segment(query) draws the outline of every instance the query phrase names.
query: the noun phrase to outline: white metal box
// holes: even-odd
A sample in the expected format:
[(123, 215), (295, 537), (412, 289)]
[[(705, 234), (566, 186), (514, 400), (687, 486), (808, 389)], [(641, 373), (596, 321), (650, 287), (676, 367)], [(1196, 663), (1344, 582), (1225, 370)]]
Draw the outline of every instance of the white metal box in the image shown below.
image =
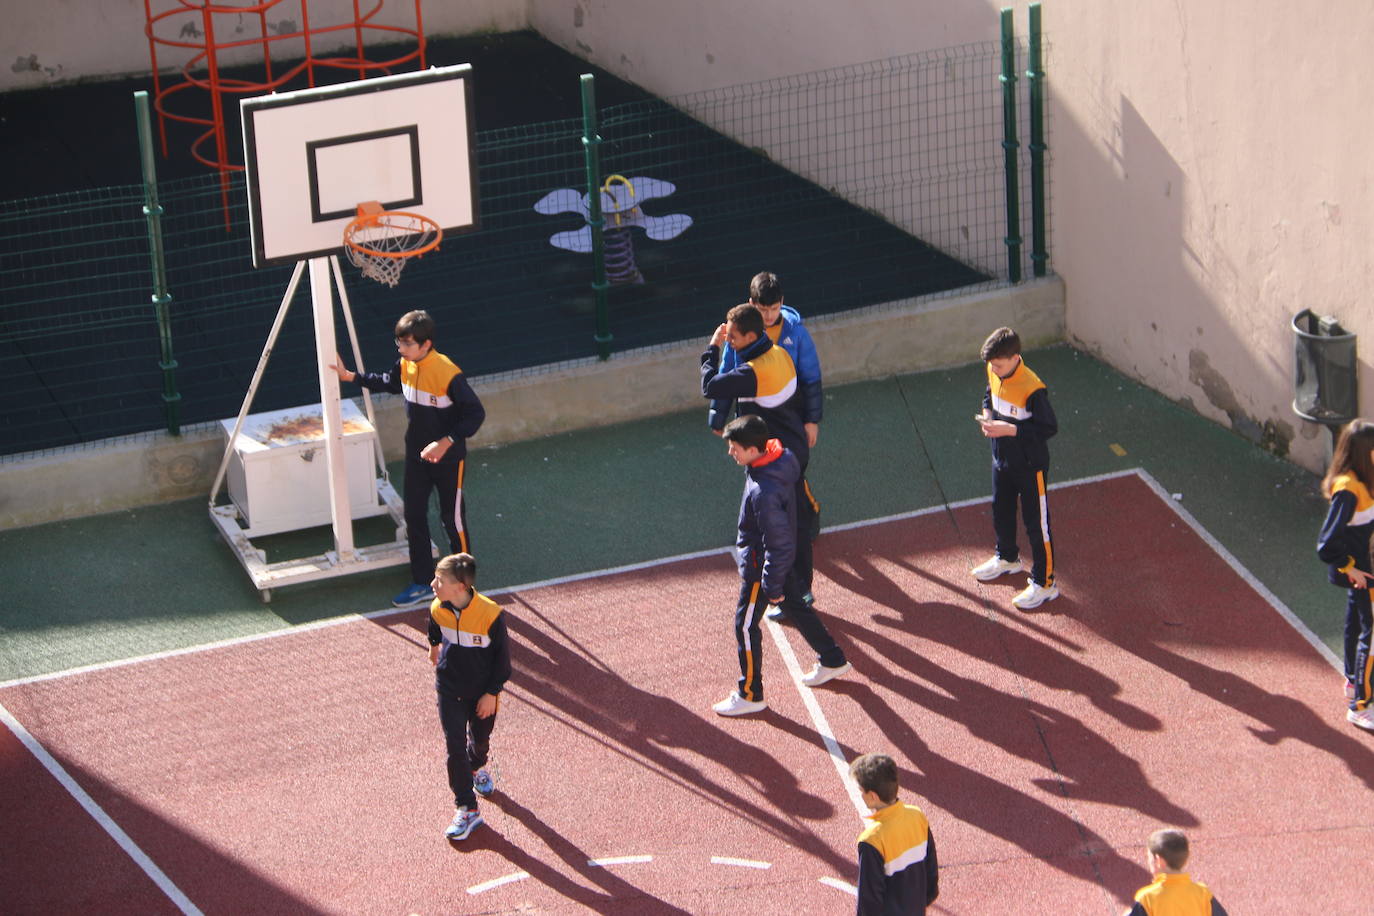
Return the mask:
[[(244, 533), (251, 537), (331, 524), (329, 470), (325, 450), (321, 404), (248, 415), (235, 443), (228, 470), (228, 495), (248, 527)], [(383, 514), (388, 508), (379, 500), (374, 453), (376, 434), (372, 425), (350, 400), (340, 401), (343, 430), (343, 454), (352, 517), (356, 519)], [(221, 420), (226, 443), (232, 434), (234, 419)]]

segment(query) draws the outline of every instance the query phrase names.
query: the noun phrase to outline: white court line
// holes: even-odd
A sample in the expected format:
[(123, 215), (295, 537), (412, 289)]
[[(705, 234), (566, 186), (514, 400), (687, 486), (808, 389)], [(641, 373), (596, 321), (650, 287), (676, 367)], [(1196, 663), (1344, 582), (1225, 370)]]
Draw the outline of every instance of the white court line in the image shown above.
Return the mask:
[(201, 916), (201, 912), (190, 900), (70, 775), (61, 765), (4, 706), (0, 704), (0, 719), (56, 780), (177, 907), (181, 912), (190, 916)]
[(633, 855), (610, 857), (604, 857), (588, 860), (588, 866), (597, 867), (604, 867), (625, 864), (637, 864), (651, 862), (653, 859), (653, 855)]
[[(1333, 652), (1275, 595), (1253, 575), (1183, 507), (1173, 500), (1165, 489), (1143, 469), (1135, 468), (1050, 485), (1052, 491), (1134, 475), (1138, 477), (1307, 641), (1339, 671), (1343, 667)], [(11, 713), (0, 705), (0, 719), (70, 793), (186, 914), (200, 912), (87, 794)], [(376, 619), (414, 611), (418, 608), (390, 608), (362, 614), (349, 614), (262, 633), (2, 682), (0, 689), (259, 641), (367, 619)], [(867, 811), (832, 732), (811, 690), (800, 684), (801, 669), (779, 625), (769, 621), (770, 630), (857, 811), (862, 817)], [(506, 594), (592, 579), (730, 553), (729, 547), (689, 553), (493, 590), (489, 595)], [(857, 522), (825, 527), (824, 532), (852, 530), (990, 502), (989, 498), (975, 498)], [(470, 895), (529, 877), (527, 872), (520, 872), (468, 888)], [(712, 863), (767, 869), (770, 864), (712, 856)]]
[(524, 871), (520, 871), (505, 876), (487, 881), (467, 888), (468, 895), (475, 895), (508, 884), (523, 880), (530, 877), (529, 873)]
[(771, 863), (753, 860), (722, 856), (712, 856), (710, 862), (714, 864), (757, 869), (767, 869), (771, 868)]
[(857, 887), (839, 879), (831, 877), (822, 877), (817, 880), (823, 884), (842, 891), (856, 897), (858, 892)]
[(1137, 473), (1143, 482), (1153, 490), (1165, 504), (1220, 556), (1223, 561), (1240, 576), (1281, 616), (1338, 671), (1344, 672), (1344, 664), (1327, 645), (1269, 589), (1242, 564), (1179, 502), (1173, 499), (1165, 488), (1145, 470), (1137, 469)]
[(803, 701), (817, 732), (822, 738), (829, 755), (844, 786), (861, 819), (869, 813), (869, 809), (862, 799), (862, 793), (849, 772), (848, 763), (811, 688), (806, 687), (801, 681), (803, 675), (797, 659), (779, 623), (767, 619), (769, 631), (783, 659), (790, 676)]
[[(365, 620), (373, 620), (420, 610), (420, 606), (403, 608), (386, 608), (369, 612), (351, 613), (249, 635), (224, 639), (197, 645), (76, 667), (56, 672), (22, 677), (0, 682), (0, 689), (47, 681), (206, 651), (210, 651)], [(732, 548), (722, 547), (629, 564), (484, 591), (489, 596), (510, 594), (648, 569), (691, 560), (731, 554)], [(846, 531), (904, 520), (990, 502), (990, 498), (980, 497), (881, 517), (824, 527), (822, 533)], [(1052, 484), (1050, 490), (1079, 486), (1144, 472), (1137, 469), (1121, 471)]]

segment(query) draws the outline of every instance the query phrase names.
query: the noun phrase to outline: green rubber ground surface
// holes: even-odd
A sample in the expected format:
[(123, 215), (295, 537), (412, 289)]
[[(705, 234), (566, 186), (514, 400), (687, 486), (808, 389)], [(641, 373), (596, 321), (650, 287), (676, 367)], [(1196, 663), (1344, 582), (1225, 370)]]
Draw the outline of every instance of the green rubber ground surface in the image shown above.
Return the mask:
[[(0, 682), (279, 629), (341, 614), (382, 610), (405, 581), (404, 568), (279, 589), (265, 606), (208, 518), (205, 500), (189, 501), (0, 533)], [(706, 432), (704, 403), (700, 410), (472, 452), (464, 491), (484, 591), (725, 546), (731, 541), (741, 481), (720, 440)], [(1326, 583), (1313, 546), (1325, 509), (1315, 477), (1125, 378), (1093, 358), (1062, 346), (1026, 354), (1027, 362), (1047, 382), (1062, 432), (1051, 442), (1051, 483), (1139, 467), (1151, 474), (1247, 569), (1339, 654), (1344, 597)], [(981, 363), (832, 388), (809, 474), (829, 526), (989, 495), (988, 449), (973, 421), (985, 381)], [(269, 560), (316, 552), (330, 546), (327, 528), (268, 539)], [(1113, 574), (1089, 556), (1058, 556), (1060, 585), (1071, 590), (1075, 580)], [(359, 543), (390, 539), (390, 528), (375, 520), (360, 526)]]

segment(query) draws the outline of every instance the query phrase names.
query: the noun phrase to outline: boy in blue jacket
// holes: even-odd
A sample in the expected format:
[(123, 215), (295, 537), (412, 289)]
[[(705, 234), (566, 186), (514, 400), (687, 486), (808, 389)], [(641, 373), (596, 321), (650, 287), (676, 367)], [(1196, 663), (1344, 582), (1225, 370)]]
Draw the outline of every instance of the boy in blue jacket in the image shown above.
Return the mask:
[(796, 484), (801, 471), (795, 456), (771, 435), (767, 424), (759, 415), (749, 414), (728, 423), (722, 431), (730, 457), (747, 470), (738, 523), (737, 560), (741, 584), (735, 619), (735, 633), (741, 675), (736, 690), (712, 709), (724, 717), (745, 715), (766, 710), (761, 679), (761, 619), (769, 604), (785, 606), (818, 659), (814, 668), (801, 682), (814, 688), (853, 669), (815, 611), (802, 601), (794, 566), (796, 538)]

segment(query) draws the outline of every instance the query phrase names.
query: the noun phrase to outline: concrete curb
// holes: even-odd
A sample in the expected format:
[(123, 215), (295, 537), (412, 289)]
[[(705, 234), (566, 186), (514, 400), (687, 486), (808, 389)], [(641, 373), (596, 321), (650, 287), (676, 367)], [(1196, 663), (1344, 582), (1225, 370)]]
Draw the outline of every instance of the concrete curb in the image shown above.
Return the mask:
[[(1042, 346), (1065, 338), (1065, 291), (1061, 279), (1054, 278), (956, 296), (888, 303), (834, 316), (818, 316), (807, 321), (821, 355), (827, 386), (976, 361), (978, 345), (990, 330), (1004, 324), (1016, 328), (1028, 347)], [(10, 529), (199, 496), (206, 499), (223, 452), (223, 438), (218, 422), (187, 427), (179, 437), (153, 432), (53, 450), (16, 455), (0, 460), (0, 529)], [(592, 359), (472, 379), (489, 417), (471, 446), (475, 448), (505, 444), (573, 430), (613, 424), (700, 406), (697, 360), (711, 329), (704, 329), (700, 339), (616, 354), (606, 362)], [(375, 397), (378, 430), (389, 460), (397, 460), (405, 422), (403, 406), (398, 396)]]

